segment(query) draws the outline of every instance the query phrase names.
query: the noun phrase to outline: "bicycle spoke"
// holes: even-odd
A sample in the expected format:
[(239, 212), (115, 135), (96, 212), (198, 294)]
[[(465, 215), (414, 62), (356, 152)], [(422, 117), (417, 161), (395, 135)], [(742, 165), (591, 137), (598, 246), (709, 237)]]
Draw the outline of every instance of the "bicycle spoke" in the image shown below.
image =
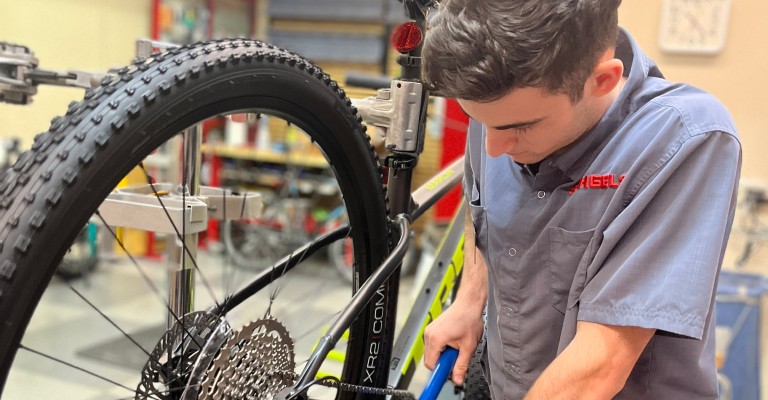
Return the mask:
[[(229, 294), (233, 293), (234, 289), (234, 283), (239, 280), (241, 273), (240, 269), (234, 265), (233, 256), (230, 252), (225, 249), (223, 253), (225, 260), (224, 266), (225, 270), (225, 275), (227, 278), (224, 282), (224, 291)], [(222, 214), (224, 218), (219, 225), (219, 237), (221, 238), (223, 229), (227, 229), (229, 221), (227, 218), (227, 191), (223, 190), (221, 195), (222, 203)], [(245, 214), (246, 193), (242, 193), (242, 202), (240, 214), (240, 219), (243, 219)], [(227, 309), (228, 302), (232, 299), (230, 294), (223, 300), (223, 305), (224, 309)]]
[(144, 281), (147, 284), (158, 299), (174, 317), (178, 322), (179, 317), (175, 314), (166, 300), (152, 280), (134, 257), (128, 250), (122, 241), (117, 235), (115, 231), (108, 225), (106, 221), (100, 213), (97, 210), (94, 215), (96, 215), (107, 229), (120, 247), (125, 253), (135, 268), (138, 270)]
[(27, 351), (55, 362), (59, 363), (68, 367), (82, 372), (112, 384), (116, 386), (127, 390), (135, 393), (135, 390), (103, 376), (95, 373), (73, 364), (52, 356), (38, 351), (25, 346), (24, 344), (20, 344), (19, 348)]
[(327, 320), (317, 324), (305, 332), (294, 337), (294, 341), (298, 341), (310, 335), (310, 334), (317, 333), (322, 326), (329, 325), (340, 315), (341, 311), (339, 311), (334, 314), (330, 316)]
[(81, 299), (86, 303), (95, 311), (100, 315), (115, 328), (126, 338), (145, 354), (151, 358), (150, 353), (145, 349), (131, 336), (120, 327), (110, 318), (106, 315), (90, 301), (84, 296), (67, 281), (67, 286)]
[[(278, 285), (274, 289), (270, 295), (268, 309), (267, 314), (271, 313), (271, 309), (274, 302), (280, 292), (284, 286)], [(295, 263), (294, 265), (297, 265), (304, 261), (309, 247), (306, 247), (303, 251), (299, 259)], [(283, 277), (288, 269), (288, 263), (286, 263), (283, 268), (280, 275), (277, 279), (279, 279)], [(291, 257), (295, 256), (295, 250), (290, 255)], [(273, 279), (272, 284), (276, 281)]]

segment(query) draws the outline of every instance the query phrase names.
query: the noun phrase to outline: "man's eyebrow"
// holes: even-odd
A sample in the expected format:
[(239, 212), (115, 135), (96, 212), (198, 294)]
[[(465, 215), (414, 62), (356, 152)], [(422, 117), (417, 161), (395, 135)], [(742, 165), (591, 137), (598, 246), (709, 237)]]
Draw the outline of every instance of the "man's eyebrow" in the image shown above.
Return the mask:
[(519, 129), (527, 127), (535, 124), (545, 119), (545, 117), (541, 117), (536, 119), (528, 121), (519, 122), (495, 127), (492, 127), (492, 129), (497, 130), (504, 130)]
[[(497, 130), (504, 130), (519, 129), (527, 127), (535, 124), (545, 119), (547, 117), (542, 117), (531, 120), (513, 123), (495, 127), (491, 127), (492, 129)], [(459, 106), (460, 109), (468, 118), (473, 119), (463, 108), (464, 107)]]

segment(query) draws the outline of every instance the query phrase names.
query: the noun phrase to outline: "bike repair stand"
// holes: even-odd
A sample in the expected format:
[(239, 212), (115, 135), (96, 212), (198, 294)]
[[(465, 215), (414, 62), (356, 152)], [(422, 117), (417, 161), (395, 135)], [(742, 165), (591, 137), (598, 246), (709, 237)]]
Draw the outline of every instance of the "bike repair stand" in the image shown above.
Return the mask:
[[(183, 131), (184, 155), (184, 166), (181, 185), (166, 183), (150, 183), (146, 185), (120, 189), (111, 194), (98, 210), (109, 225), (127, 227), (158, 233), (166, 233), (175, 238), (169, 246), (169, 306), (173, 314), (168, 317), (168, 328), (176, 324), (176, 318), (188, 314), (194, 309), (195, 275), (198, 235), (207, 229), (209, 219), (220, 220), (257, 217), (261, 212), (263, 204), (259, 193), (246, 193), (236, 194), (228, 190), (200, 185), (201, 150), (203, 135), (202, 124), (197, 124)], [(178, 47), (173, 44), (140, 39), (137, 43), (137, 56), (141, 59), (150, 58), (154, 49)]]

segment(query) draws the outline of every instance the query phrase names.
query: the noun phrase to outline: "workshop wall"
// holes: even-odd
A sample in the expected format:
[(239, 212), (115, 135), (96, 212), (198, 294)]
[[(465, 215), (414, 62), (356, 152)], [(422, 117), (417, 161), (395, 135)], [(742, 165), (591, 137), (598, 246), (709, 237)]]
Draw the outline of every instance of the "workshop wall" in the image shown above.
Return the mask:
[[(135, 55), (135, 39), (148, 37), (150, 30), (150, 0), (26, 0), (22, 1), (0, 0), (0, 40), (28, 46), (40, 61), (40, 68), (61, 71), (72, 69), (98, 72), (127, 64)], [(23, 106), (0, 103), (0, 137), (22, 136), (24, 148), (30, 147), (35, 134), (48, 129), (51, 118), (64, 113), (69, 102), (82, 99), (84, 89), (41, 86), (31, 105)]]
[(768, 2), (761, 0), (744, 0), (732, 1), (727, 40), (723, 52), (713, 56), (693, 56), (671, 55), (661, 52), (658, 41), (663, 0), (624, 0), (620, 9), (620, 24), (628, 30), (644, 49), (659, 65), (667, 78), (674, 81), (685, 81), (712, 93), (724, 103), (734, 117), (743, 143), (744, 153), (742, 178), (758, 179), (768, 184), (768, 159), (764, 153), (768, 147), (768, 113), (766, 109), (765, 92), (768, 88), (768, 54), (764, 51), (768, 42), (768, 26), (758, 16), (768, 15)]

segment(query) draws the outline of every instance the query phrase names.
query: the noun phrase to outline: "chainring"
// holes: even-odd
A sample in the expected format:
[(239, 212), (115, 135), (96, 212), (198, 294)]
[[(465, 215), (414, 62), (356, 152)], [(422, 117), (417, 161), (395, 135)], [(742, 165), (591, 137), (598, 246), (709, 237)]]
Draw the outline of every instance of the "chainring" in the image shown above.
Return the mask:
[(203, 380), (198, 400), (265, 400), (270, 399), (280, 391), (293, 383), (296, 377), (295, 371), (294, 344), (286, 328), (272, 316), (267, 316), (245, 326), (226, 343), (214, 360)]
[(227, 322), (220, 316), (203, 311), (188, 314), (166, 331), (152, 352), (142, 371), (141, 380), (136, 390), (135, 400), (151, 399), (158, 400), (192, 400), (197, 398), (200, 383), (214, 358), (226, 341), (233, 336), (232, 330)]

